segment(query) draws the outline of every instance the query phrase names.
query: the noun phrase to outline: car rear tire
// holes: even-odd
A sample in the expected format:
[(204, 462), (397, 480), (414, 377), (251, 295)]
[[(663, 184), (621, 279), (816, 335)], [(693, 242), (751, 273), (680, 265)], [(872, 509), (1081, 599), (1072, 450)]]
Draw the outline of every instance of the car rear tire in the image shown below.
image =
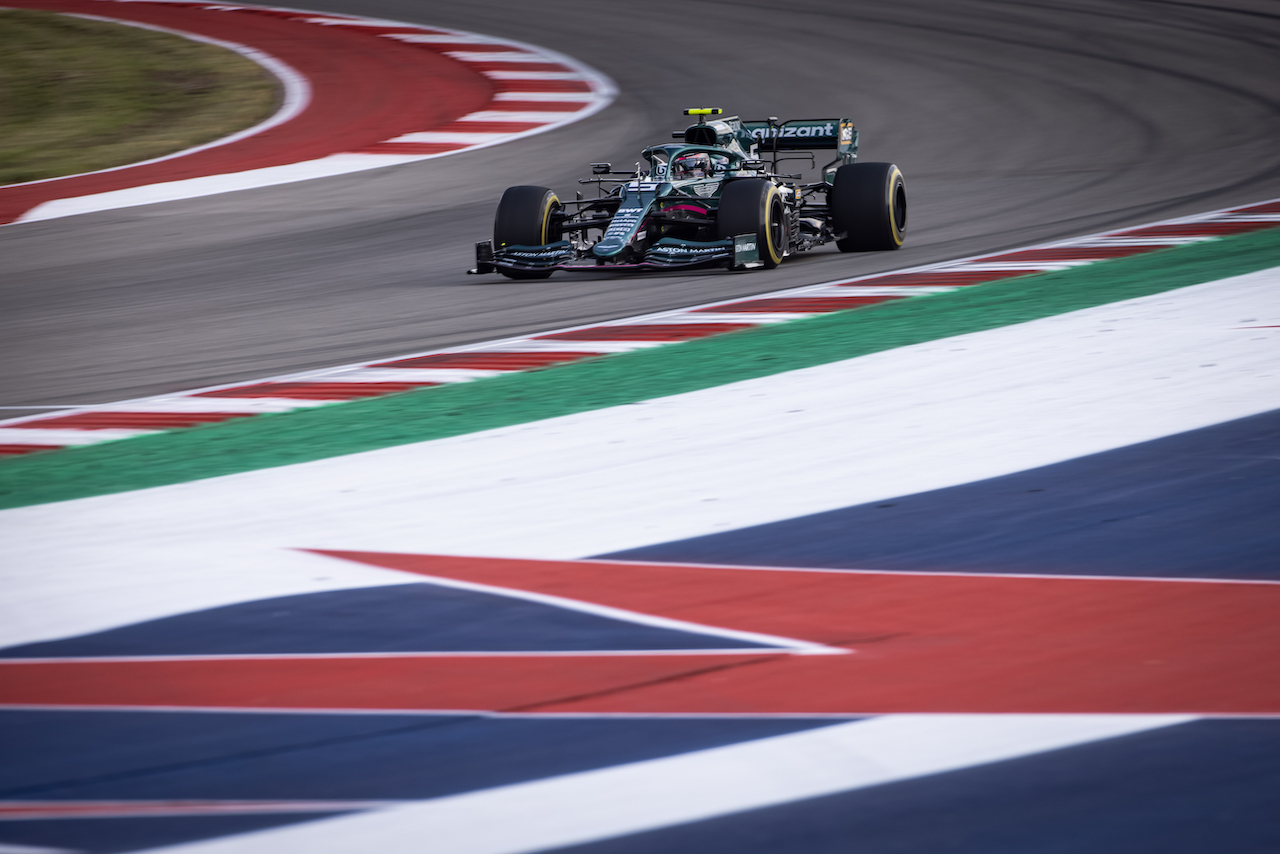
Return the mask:
[(787, 243), (787, 224), (786, 213), (781, 194), (773, 183), (764, 179), (745, 178), (729, 182), (723, 187), (717, 217), (717, 232), (721, 240), (752, 232), (756, 235), (760, 261), (767, 270), (777, 267), (785, 255)]
[(897, 166), (891, 163), (858, 163), (842, 166), (836, 171), (830, 199), (834, 231), (846, 233), (846, 237), (837, 241), (838, 248), (844, 252), (886, 250), (897, 250), (904, 242), (907, 218), (907, 204), (904, 178)]
[[(515, 186), (507, 189), (499, 201), (494, 224), (494, 250), (510, 245), (539, 246), (558, 241), (562, 238), (555, 226), (554, 214), (562, 208), (555, 193), (547, 188), (535, 186)], [(499, 269), (503, 275), (513, 279), (542, 279), (550, 276), (553, 270), (538, 270), (522, 271)]]

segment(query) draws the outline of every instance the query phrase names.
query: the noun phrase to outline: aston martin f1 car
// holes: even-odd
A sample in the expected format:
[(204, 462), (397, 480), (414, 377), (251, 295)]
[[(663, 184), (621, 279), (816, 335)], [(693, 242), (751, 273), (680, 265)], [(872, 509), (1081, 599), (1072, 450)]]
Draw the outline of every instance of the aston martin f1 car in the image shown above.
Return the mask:
[[(475, 273), (499, 273), (513, 279), (545, 279), (555, 271), (656, 270), (721, 266), (733, 269), (775, 268), (786, 256), (834, 241), (841, 251), (892, 250), (903, 245), (907, 219), (904, 176), (893, 163), (857, 163), (858, 132), (849, 118), (747, 121), (722, 116), (719, 108), (686, 109), (698, 122), (672, 134), (674, 142), (649, 146), (632, 172), (615, 172), (609, 163), (592, 163), (592, 177), (578, 183), (597, 185), (595, 198), (562, 200), (550, 188), (519, 185), (506, 190), (498, 203), (492, 239), (477, 243)], [(806, 160), (817, 170), (814, 152), (829, 149), (837, 152), (811, 183), (800, 183), (801, 174), (780, 174), (779, 168), (785, 161)]]

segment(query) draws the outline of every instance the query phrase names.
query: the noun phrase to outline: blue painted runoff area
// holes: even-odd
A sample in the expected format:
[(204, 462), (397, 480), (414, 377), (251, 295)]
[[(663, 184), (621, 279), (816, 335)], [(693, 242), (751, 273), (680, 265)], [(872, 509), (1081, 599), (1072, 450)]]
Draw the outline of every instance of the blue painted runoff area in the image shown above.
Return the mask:
[(992, 479), (737, 530), (619, 552), (599, 557), (668, 562), (890, 570), (1252, 579), (1280, 579), (1280, 410)]
[(1275, 854), (1280, 848), (1280, 720), (1203, 720), (1168, 728), (966, 769), (558, 850), (557, 854), (935, 854)]
[[(349, 714), (0, 710), (0, 802), (90, 800), (379, 800), (424, 799), (672, 755), (831, 725), (831, 719), (741, 718), (591, 718), (485, 717), (468, 715)], [(0, 844), (64, 848), (104, 854), (317, 819), (321, 814), (269, 816), (181, 817), (0, 821)]]
[(720, 637), (642, 625), (493, 594), (453, 589), (428, 583), (332, 591), (259, 600), (144, 622), (93, 634), (0, 649), (0, 658), (162, 655), (295, 654), (460, 651), (543, 651), (756, 648), (760, 645)]
[(0, 851), (11, 851), (15, 854), (29, 854), (18, 846), (26, 846), (30, 854), (110, 854), (144, 850), (234, 834), (264, 830), (334, 816), (342, 813), (311, 813), (303, 815), (228, 815), (93, 819), (0, 821)]

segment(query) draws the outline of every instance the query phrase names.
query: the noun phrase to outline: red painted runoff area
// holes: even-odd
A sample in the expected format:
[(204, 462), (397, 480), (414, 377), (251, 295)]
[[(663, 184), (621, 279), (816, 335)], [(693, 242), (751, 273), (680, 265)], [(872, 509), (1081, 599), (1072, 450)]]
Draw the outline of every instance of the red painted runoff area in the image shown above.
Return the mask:
[(1280, 585), (1264, 583), (786, 570), (591, 561), (541, 561), (354, 552), (319, 552), (337, 558), (428, 576), (560, 597), (723, 629), (772, 634), (842, 648), (845, 655), (744, 650), (741, 654), (511, 655), (209, 659), (146, 661), (8, 661), (0, 664), (0, 703), (37, 705), (470, 710), (606, 713), (868, 714), (901, 712), (1144, 713), (1277, 714), (1280, 706)]

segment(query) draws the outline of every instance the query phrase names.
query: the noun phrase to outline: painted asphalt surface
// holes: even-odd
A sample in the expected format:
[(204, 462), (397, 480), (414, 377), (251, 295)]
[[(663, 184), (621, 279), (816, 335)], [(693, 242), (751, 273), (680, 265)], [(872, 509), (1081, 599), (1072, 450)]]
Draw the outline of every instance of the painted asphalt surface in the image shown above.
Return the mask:
[(602, 555), (627, 560), (852, 568), (869, 567), (892, 570), (1280, 580), (1280, 564), (1276, 556), (1276, 510), (1280, 505), (1280, 412), (1271, 412), (996, 478), (704, 537)]
[[(509, 819), (516, 827), (496, 830), (487, 850), (528, 850), (535, 830), (546, 831), (547, 815), (593, 812), (615, 830), (634, 818), (616, 813), (636, 791), (646, 792), (678, 826), (580, 846), (574, 850), (662, 850), (1075, 851), (1084, 848), (1121, 851), (1268, 851), (1278, 847), (1273, 791), (1278, 770), (1273, 720), (1188, 720), (1172, 715), (1128, 715), (1130, 731), (1100, 720), (1092, 733), (1042, 742), (1036, 755), (1019, 758), (976, 752), (952, 766), (938, 765), (858, 774), (825, 782), (794, 779), (764, 756), (769, 737), (812, 739), (786, 743), (810, 745), (809, 772), (844, 738), (871, 731), (905, 755), (902, 744), (871, 728), (902, 723), (918, 740), (920, 723), (895, 714), (844, 724), (816, 717), (703, 719), (681, 717), (560, 719), (464, 715), (317, 715), (152, 711), (41, 711), (5, 710), (16, 737), (7, 743), (24, 771), (38, 763), (44, 774), (33, 783), (26, 773), (9, 791), (18, 800), (0, 839), (9, 844), (106, 851), (129, 850), (275, 825), (304, 833), (296, 850), (322, 851), (325, 836), (341, 851), (378, 843), (373, 833), (397, 800), (472, 791), (489, 802), (490, 815)], [(304, 601), (295, 598), (159, 620), (155, 623), (79, 640), (59, 651), (81, 656), (126, 655), (148, 648), (192, 652), (204, 631), (221, 655), (231, 635), (240, 650), (324, 650), (331, 628), (351, 616), (340, 607), (341, 594), (315, 594)], [(657, 633), (673, 643), (673, 634), (560, 614), (548, 607), (516, 609), (475, 592), (461, 598), (455, 590), (429, 599), (437, 619), (428, 636), (417, 635), (406, 645), (454, 651), (489, 618), (520, 630), (501, 640), (510, 645), (544, 643), (549, 632), (571, 648), (589, 638), (615, 650), (630, 643), (653, 647)], [(1275, 643), (1267, 633), (1269, 611), (1258, 611), (1255, 625), (1239, 616), (1258, 606), (1259, 595), (1249, 595), (1206, 609), (1214, 591), (1188, 595), (1180, 623), (1160, 618), (1147, 601), (1099, 596), (1121, 614), (1114, 627), (1132, 633), (1125, 619), (1148, 618), (1174, 632), (1194, 625), (1198, 611), (1237, 616), (1228, 626), (1208, 626), (1218, 644), (1183, 636), (1188, 648), (1177, 648), (1177, 637), (1158, 638), (1163, 652), (1194, 656), (1198, 647), (1227, 652), (1233, 634), (1246, 652)], [(711, 780), (734, 797), (718, 802), (710, 789), (682, 800), (711, 802), (728, 817), (698, 816), (661, 801), (661, 791), (679, 790), (680, 769), (693, 770), (704, 756), (685, 753), (742, 744), (759, 746), (749, 762)], [(1262, 411), (1208, 438), (1225, 442), (1245, 459), (1233, 468), (1234, 485), (1263, 500), (1274, 493), (1266, 448), (1274, 448), (1273, 413)], [(1121, 477), (1109, 481), (1111, 467), (1085, 457), (1083, 472), (1058, 471), (1036, 480), (1079, 495), (1093, 482), (1104, 495), (1135, 487), (1148, 495), (1181, 485), (1143, 462), (1141, 448), (1133, 457), (1118, 449)], [(1140, 505), (1127, 511), (1178, 524), (1199, 521), (1209, 555), (1256, 556), (1267, 544), (1239, 542), (1238, 531), (1217, 528), (1213, 508), (1198, 506), (1192, 487), (1149, 514)], [(805, 554), (812, 539), (832, 557), (853, 551), (850, 563), (863, 561), (842, 524), (870, 508), (855, 506), (829, 512), (851, 514), (832, 525), (782, 520), (775, 538), (778, 553)], [(379, 616), (379, 631), (361, 631), (361, 619), (339, 634), (344, 643), (385, 648), (407, 619), (386, 578), (357, 593)], [(984, 553), (1006, 573), (1014, 563), (1046, 558), (1001, 545), (1013, 535), (987, 549), (955, 537), (926, 554), (909, 554), (906, 559), (979, 561)], [(659, 761), (664, 757), (689, 764), (662, 765), (653, 788), (643, 790), (632, 777), (574, 777), (616, 763)], [(1211, 452), (1193, 437), (1175, 448), (1190, 455), (1184, 477), (1203, 485), (1213, 486)], [(410, 850), (421, 850), (425, 840), (441, 850), (473, 850), (436, 835), (429, 812), (400, 811), (408, 826), (420, 825)], [(210, 850), (289, 850), (291, 837), (268, 836), (214, 843)], [(365, 814), (344, 833), (339, 825), (286, 826), (291, 822), (377, 806), (389, 809)], [(797, 787), (769, 794), (733, 785), (754, 767)], [(981, 742), (981, 721), (951, 714), (937, 719), (954, 738)], [(1063, 544), (1076, 573), (1097, 557), (1086, 548), (1072, 548), (1072, 536), (1051, 525), (1039, 528)], [(265, 612), (292, 624), (285, 630), (245, 637), (246, 619), (261, 628)], [(50, 812), (82, 815), (95, 812), (122, 815), (145, 813), (153, 817), (49, 821)], [(942, 513), (955, 510), (954, 498), (908, 494), (904, 504), (921, 498)], [(738, 556), (751, 550), (721, 536), (711, 548)], [(1230, 671), (1226, 681), (1266, 688), (1274, 678), (1242, 679)], [(1046, 633), (1044, 621), (1035, 621), (1019, 639), (1029, 642)], [(891, 536), (871, 544), (872, 555), (895, 553)], [(1005, 494), (1009, 483), (974, 487), (984, 496)], [(502, 791), (484, 787), (529, 783), (503, 802)], [(708, 548), (705, 541), (669, 543), (657, 549)], [(1002, 714), (995, 726), (1011, 730), (1020, 723), (1016, 716)], [(930, 536), (931, 526), (907, 525), (903, 535)], [(1239, 505), (1242, 524), (1257, 523), (1258, 513)], [(591, 836), (591, 828), (569, 827), (560, 837)], [(1191, 575), (1195, 564), (1211, 562), (1192, 552), (1183, 564)], [(1072, 512), (1089, 499), (1083, 495), (1058, 506)], [(143, 687), (174, 687), (177, 681), (146, 679)], [(760, 532), (741, 526), (743, 537), (758, 545)], [(538, 814), (520, 816), (515, 806), (532, 803)], [(790, 804), (803, 782), (810, 797)], [(530, 566), (512, 566), (506, 570), (527, 578)], [(850, 657), (812, 657), (817, 666)], [(873, 646), (887, 641), (864, 635), (859, 642)], [(993, 613), (1019, 613), (1005, 601)], [(1062, 596), (1050, 593), (1043, 607), (1059, 604)], [(905, 598), (914, 608), (927, 589)], [(1107, 511), (1107, 518), (1125, 518), (1123, 508)], [(943, 745), (930, 743), (935, 757), (945, 755)], [(565, 775), (557, 791), (549, 775)], [(696, 649), (705, 639), (681, 639)], [(114, 799), (131, 801), (114, 807), (101, 801)], [(940, 595), (939, 609), (956, 606)], [(358, 677), (345, 684), (358, 694)], [(404, 562), (366, 554), (367, 560)], [(1190, 659), (1179, 659), (1176, 667), (1194, 666)], [(1048, 727), (1047, 719), (1035, 719), (1033, 727)], [(1177, 604), (1160, 594), (1165, 607)], [(175, 552), (171, 565), (185, 561)]]
[[(1202, 554), (1275, 553), (1275, 534), (1262, 527), (1250, 545), (1196, 498), (1218, 475), (1236, 479), (1226, 511), (1257, 522), (1251, 502), (1274, 494), (1275, 403), (1267, 329), (1236, 329), (1245, 318), (1271, 327), (1273, 270), (1109, 306), (646, 404), (403, 448), (153, 490), (4, 512), (14, 566), (28, 563), (55, 584), (29, 601), (49, 618), (71, 618), (75, 549), (90, 549), (113, 583), (85, 598), (123, 603), (163, 593), (163, 577), (187, 591), (238, 563), (269, 576), (301, 559), (313, 574), (363, 566), (389, 573), (333, 591), (268, 598), (243, 585), (218, 609), (159, 604), (159, 616), (6, 649), (4, 691), (16, 780), (8, 787), (4, 843), (104, 852), (189, 842), (188, 851), (420, 850), (423, 837), (438, 851), (621, 850), (839, 850), (853, 839), (862, 850), (1195, 850), (1211, 837), (1222, 851), (1267, 850), (1280, 834), (1269, 793), (1277, 772), (1273, 657), (1280, 586), (1204, 581), (1193, 552), (1161, 580), (1111, 577), (1088, 549), (1067, 549), (1074, 578), (1039, 564), (1009, 573), (1016, 532), (992, 536), (989, 572), (935, 572), (985, 552), (965, 539), (937, 542), (928, 572), (902, 573), (867, 565), (844, 519), (863, 520), (873, 552), (882, 553), (881, 527), (865, 504), (909, 504), (919, 468), (894, 462), (935, 452), (934, 476), (956, 484), (926, 497), (941, 518), (950, 492), (1002, 497), (1027, 483), (1065, 497), (1044, 536), (1083, 526), (1106, 531), (1113, 507), (1080, 521), (1072, 495), (1170, 494), (1139, 507), (1142, 525), (1198, 528)], [(761, 541), (757, 524), (698, 540), (666, 537), (662, 564), (545, 560), (604, 540), (665, 539), (644, 529), (676, 516), (709, 531), (763, 513), (782, 570), (733, 568)], [(778, 472), (804, 477), (805, 466), (779, 452), (789, 445), (808, 459), (830, 525), (796, 512)], [(921, 411), (882, 393), (909, 378), (912, 397), (933, 400), (934, 438), (919, 433)], [(427, 551), (474, 555), (487, 546), (544, 560), (429, 557)], [(681, 436), (721, 436), (720, 460), (706, 446), (690, 455)], [(747, 646), (706, 635), (747, 631), (776, 638)], [(850, 653), (797, 655), (787, 637)], [(235, 517), (242, 546), (215, 545)], [(1151, 461), (1171, 449), (1184, 459), (1173, 471)], [(888, 500), (840, 502), (869, 488)], [(735, 499), (708, 516), (704, 497)], [(1220, 580), (1258, 578), (1215, 565)], [(1010, 802), (1024, 809), (1027, 821), (1007, 822)], [(1051, 464), (1027, 470), (1031, 447)], [(1215, 474), (1213, 459), (1224, 455), (1238, 462)], [(1008, 474), (985, 481), (972, 464)], [(932, 536), (927, 520), (902, 536)], [(993, 440), (1012, 457), (976, 450)], [(591, 479), (629, 488), (593, 492)], [(884, 437), (917, 431), (896, 449)], [(504, 533), (495, 519), (526, 523)], [(55, 530), (71, 550), (50, 548)]]

